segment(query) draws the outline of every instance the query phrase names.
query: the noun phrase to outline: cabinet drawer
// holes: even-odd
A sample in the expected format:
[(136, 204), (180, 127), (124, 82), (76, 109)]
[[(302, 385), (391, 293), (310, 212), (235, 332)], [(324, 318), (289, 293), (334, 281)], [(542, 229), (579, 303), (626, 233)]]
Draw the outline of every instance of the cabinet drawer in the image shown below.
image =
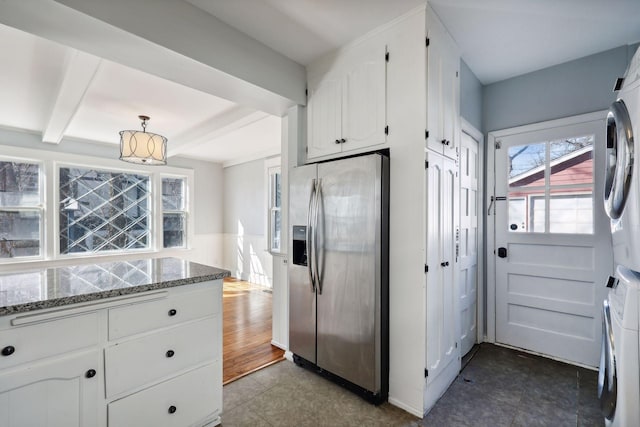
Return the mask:
[(202, 425), (219, 417), (222, 403), (221, 361), (211, 364), (187, 373), (109, 404), (108, 409), (109, 427), (156, 427), (160, 426), (175, 427)]
[(0, 370), (28, 362), (96, 345), (99, 340), (99, 314), (95, 312), (87, 314), (72, 316), (46, 322), (16, 327), (0, 331), (0, 348), (4, 353), (11, 352), (11, 355), (0, 355)]
[(109, 339), (112, 340), (148, 331), (215, 314), (221, 312), (221, 285), (210, 285), (205, 288), (186, 292), (181, 289), (164, 299), (150, 302), (146, 302), (109, 309)]
[(139, 387), (177, 372), (208, 361), (213, 361), (220, 358), (221, 339), (219, 329), (221, 320), (217, 314), (216, 316), (178, 326), (109, 347), (105, 350), (106, 384), (106, 391), (108, 397)]

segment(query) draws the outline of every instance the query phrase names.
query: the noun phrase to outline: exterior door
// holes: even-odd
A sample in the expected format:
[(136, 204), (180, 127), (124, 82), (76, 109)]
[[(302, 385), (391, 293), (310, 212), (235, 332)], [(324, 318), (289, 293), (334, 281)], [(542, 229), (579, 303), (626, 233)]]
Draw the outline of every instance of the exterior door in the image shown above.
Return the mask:
[(317, 326), (317, 365), (366, 389), (376, 391), (380, 389), (379, 366), (376, 349), (381, 344), (376, 339), (379, 326), (375, 313), (380, 313), (381, 265), (381, 181), (382, 165), (381, 156), (373, 155), (319, 164), (318, 170), (318, 236), (319, 272)]
[(496, 341), (558, 358), (591, 366), (598, 366), (601, 328), (601, 305), (607, 289), (602, 285), (612, 271), (611, 243), (608, 219), (603, 209), (602, 194), (604, 179), (603, 157), (605, 148), (603, 120), (582, 121), (576, 117), (573, 124), (570, 119), (503, 132), (495, 140), (495, 188), (492, 206), (495, 211), (495, 271)]
[(443, 393), (459, 372), (460, 365), (458, 339), (459, 333), (457, 296), (455, 290), (455, 274), (456, 266), (454, 250), (454, 231), (456, 220), (457, 194), (457, 166), (454, 161), (438, 154), (427, 152), (428, 165), (427, 172), (427, 256), (426, 325), (427, 335), (426, 344), (427, 390), (437, 398)]
[(460, 339), (461, 345), (461, 355), (465, 355), (475, 345), (478, 328), (477, 317), (478, 256), (478, 181), (479, 175), (478, 142), (466, 133), (462, 133), (460, 152), (459, 177), (460, 187), (460, 220), (456, 253), (458, 260), (458, 294), (460, 311), (461, 333)]

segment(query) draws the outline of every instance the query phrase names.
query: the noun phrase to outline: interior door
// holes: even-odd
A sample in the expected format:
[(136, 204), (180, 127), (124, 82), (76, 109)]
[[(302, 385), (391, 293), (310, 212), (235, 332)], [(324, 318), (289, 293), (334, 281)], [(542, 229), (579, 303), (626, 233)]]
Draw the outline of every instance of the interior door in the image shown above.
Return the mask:
[(370, 391), (378, 391), (380, 387), (378, 350), (380, 342), (376, 340), (379, 323), (381, 278), (380, 274), (381, 258), (381, 160), (379, 155), (372, 155), (318, 164), (318, 255), (320, 253), (317, 319), (317, 365)]
[(465, 355), (475, 344), (477, 333), (477, 324), (478, 248), (478, 161), (478, 142), (464, 132), (461, 139), (459, 173), (460, 193), (460, 217), (457, 247), (458, 267), (458, 293), (461, 325), (460, 329), (461, 355)]
[(597, 120), (504, 135), (496, 139), (495, 158), (495, 187), (492, 205), (495, 213), (496, 341), (566, 360), (597, 367), (599, 358), (601, 314), (600, 309), (606, 288), (602, 286), (612, 269), (609, 223), (601, 201), (605, 170), (598, 167), (604, 154), (604, 120)]
[[(456, 266), (454, 250), (454, 229), (456, 221), (456, 204), (457, 167), (455, 162), (438, 154), (427, 152), (428, 165), (426, 177), (427, 181), (427, 260), (428, 267), (426, 299), (426, 328), (427, 332), (426, 349), (426, 363), (428, 371), (427, 382), (431, 384), (437, 382), (444, 391), (459, 372), (459, 348), (457, 342), (459, 335), (457, 296), (455, 290), (455, 272)], [(451, 378), (445, 379), (440, 378), (445, 372), (453, 374)], [(457, 364), (458, 368), (448, 369), (452, 363)], [(442, 395), (436, 390), (430, 390), (437, 395)]]

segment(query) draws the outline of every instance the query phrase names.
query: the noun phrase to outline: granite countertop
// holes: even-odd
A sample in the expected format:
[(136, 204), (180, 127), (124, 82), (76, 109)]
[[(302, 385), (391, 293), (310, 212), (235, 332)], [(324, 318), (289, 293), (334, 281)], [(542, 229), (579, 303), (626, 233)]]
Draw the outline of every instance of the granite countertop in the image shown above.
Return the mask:
[(175, 258), (160, 258), (130, 261), (123, 261), (29, 270), (21, 272), (0, 275), (0, 316), (96, 300), (219, 279), (230, 276), (229, 271)]

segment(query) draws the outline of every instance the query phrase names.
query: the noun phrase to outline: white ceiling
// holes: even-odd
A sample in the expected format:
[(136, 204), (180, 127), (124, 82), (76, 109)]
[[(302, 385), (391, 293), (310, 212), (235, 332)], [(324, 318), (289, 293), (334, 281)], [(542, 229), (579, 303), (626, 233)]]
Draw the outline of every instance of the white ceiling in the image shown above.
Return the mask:
[[(138, 114), (152, 116), (147, 129), (169, 137), (169, 156), (180, 155), (229, 164), (278, 153), (280, 145), (280, 119), (215, 96), (45, 40), (0, 24), (0, 51), (4, 55), (0, 67), (0, 126), (41, 132), (45, 140), (56, 142), (63, 136), (76, 139), (117, 144), (119, 130), (139, 128)], [(431, 4), (461, 48), (464, 60), (484, 84), (490, 83), (640, 40), (640, 0), (432, 0)], [(299, 63), (305, 64), (420, 5), (424, 0), (185, 0)]]
[[(431, 0), (429, 2), (461, 48), (463, 58), (484, 85), (623, 45), (640, 41), (640, 0)], [(244, 0), (238, 1), (186, 0), (301, 64), (305, 65), (321, 55), (422, 4), (425, 0)]]

